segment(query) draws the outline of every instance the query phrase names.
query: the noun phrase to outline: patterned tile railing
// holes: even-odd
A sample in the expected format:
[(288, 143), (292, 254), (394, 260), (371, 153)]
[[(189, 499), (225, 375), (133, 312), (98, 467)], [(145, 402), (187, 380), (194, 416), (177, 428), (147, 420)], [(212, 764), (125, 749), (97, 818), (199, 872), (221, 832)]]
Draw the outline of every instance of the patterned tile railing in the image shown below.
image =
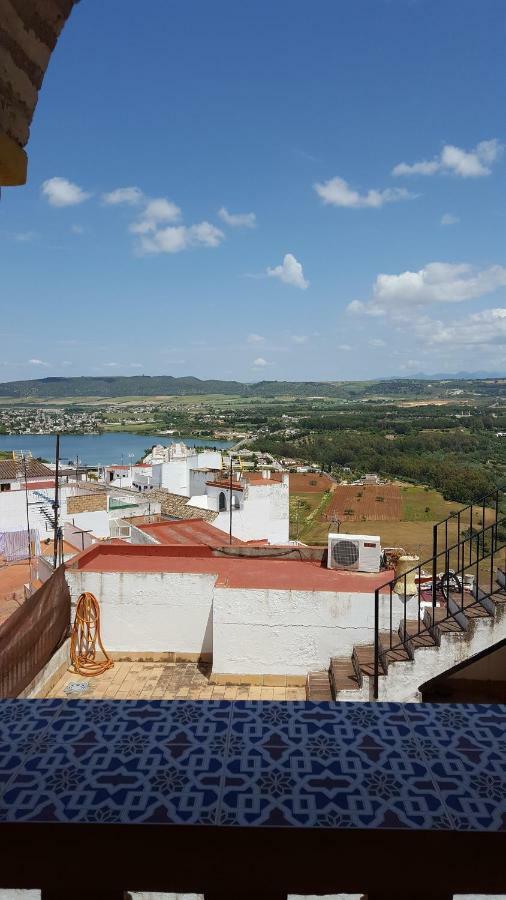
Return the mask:
[(506, 706), (466, 705), (240, 702), (7, 700), (0, 703), (0, 822), (135, 823), (308, 827), (335, 829), (425, 829), (495, 831), (506, 829)]

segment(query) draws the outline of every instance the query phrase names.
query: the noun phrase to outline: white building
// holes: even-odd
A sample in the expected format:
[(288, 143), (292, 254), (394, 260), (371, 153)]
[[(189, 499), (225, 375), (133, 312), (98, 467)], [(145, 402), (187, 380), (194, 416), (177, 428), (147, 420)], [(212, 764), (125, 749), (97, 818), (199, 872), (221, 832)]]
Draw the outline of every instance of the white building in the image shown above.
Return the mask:
[(270, 473), (266, 472), (259, 476), (233, 477), (232, 484), (227, 477), (217, 477), (206, 482), (206, 494), (202, 497), (193, 497), (189, 503), (219, 512), (213, 523), (216, 527), (227, 532), (230, 527), (230, 507), (232, 507), (232, 535), (244, 541), (266, 540), (269, 544), (286, 544), (289, 540), (289, 475), (285, 474), (275, 479), (269, 477)]
[(152, 468), (150, 464), (142, 463), (143, 464), (125, 465), (108, 465), (99, 468), (99, 479), (107, 485), (123, 488), (134, 488), (138, 490), (143, 490), (150, 489), (152, 485)]
[(203, 487), (204, 476), (200, 473), (205, 472), (206, 478), (210, 471), (222, 470), (222, 455), (220, 451), (204, 450), (197, 448), (188, 448), (185, 444), (177, 443), (164, 449), (164, 458), (160, 461), (158, 456), (153, 455), (152, 474), (153, 487), (165, 489), (172, 493), (189, 497), (200, 493), (199, 488)]

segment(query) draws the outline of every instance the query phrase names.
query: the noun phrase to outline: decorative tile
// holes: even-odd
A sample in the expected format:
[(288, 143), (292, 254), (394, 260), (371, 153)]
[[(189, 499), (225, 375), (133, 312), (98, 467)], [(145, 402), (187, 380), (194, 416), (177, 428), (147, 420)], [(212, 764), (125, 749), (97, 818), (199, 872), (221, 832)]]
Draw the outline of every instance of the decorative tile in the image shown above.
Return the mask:
[(0, 820), (27, 821), (211, 824), (254, 826), (350, 828), (463, 829), (496, 830), (506, 826), (506, 706), (386, 704), (225, 701), (99, 701), (92, 700), (0, 701)]

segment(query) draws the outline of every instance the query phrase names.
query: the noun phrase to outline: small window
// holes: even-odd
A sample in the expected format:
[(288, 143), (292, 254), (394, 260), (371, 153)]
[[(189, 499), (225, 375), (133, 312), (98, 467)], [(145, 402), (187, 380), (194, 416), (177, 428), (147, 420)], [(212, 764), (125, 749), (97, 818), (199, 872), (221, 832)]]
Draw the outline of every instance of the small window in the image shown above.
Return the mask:
[(226, 497), (224, 492), (219, 493), (219, 511), (225, 511), (227, 507), (226, 506)]

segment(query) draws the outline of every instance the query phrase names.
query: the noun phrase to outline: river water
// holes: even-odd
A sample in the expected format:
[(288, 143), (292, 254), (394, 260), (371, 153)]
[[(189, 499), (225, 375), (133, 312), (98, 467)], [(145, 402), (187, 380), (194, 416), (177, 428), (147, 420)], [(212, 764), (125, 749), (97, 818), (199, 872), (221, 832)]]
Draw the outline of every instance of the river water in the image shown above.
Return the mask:
[[(191, 437), (159, 435), (148, 435), (126, 432), (109, 432), (111, 433), (77, 435), (65, 434), (60, 437), (60, 458), (63, 463), (72, 462), (78, 457), (80, 463), (92, 466), (114, 464), (132, 464), (145, 455), (145, 450), (156, 443), (166, 446), (176, 442), (181, 442), (191, 446), (210, 446), (222, 449), (232, 446), (233, 442), (195, 439)], [(55, 435), (38, 435), (0, 435), (0, 450), (15, 450), (30, 451), (34, 457), (41, 457), (51, 462), (55, 462)]]

